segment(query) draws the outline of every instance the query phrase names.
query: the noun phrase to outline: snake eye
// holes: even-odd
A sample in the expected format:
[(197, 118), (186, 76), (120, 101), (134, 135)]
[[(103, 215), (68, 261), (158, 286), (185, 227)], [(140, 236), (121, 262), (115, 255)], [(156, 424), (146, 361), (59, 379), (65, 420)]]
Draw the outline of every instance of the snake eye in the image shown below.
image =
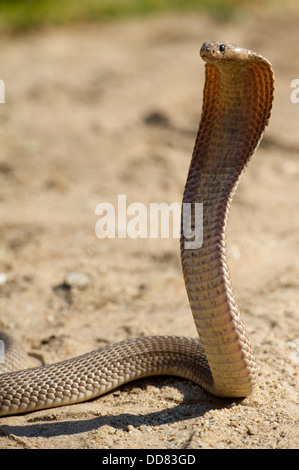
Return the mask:
[(221, 53), (222, 51), (222, 54), (225, 50), (225, 44), (220, 44), (219, 49)]

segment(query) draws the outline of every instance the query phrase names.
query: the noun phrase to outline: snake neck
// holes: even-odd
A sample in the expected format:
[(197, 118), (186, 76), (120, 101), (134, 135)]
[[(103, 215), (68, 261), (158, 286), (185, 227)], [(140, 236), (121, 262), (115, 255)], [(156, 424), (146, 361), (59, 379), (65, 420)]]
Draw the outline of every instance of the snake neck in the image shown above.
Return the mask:
[[(228, 68), (220, 70), (213, 65), (207, 64), (202, 116), (183, 197), (181, 252), (182, 267), (189, 301), (199, 335), (207, 357), (213, 378), (212, 393), (221, 396), (246, 396), (253, 392), (256, 382), (255, 361), (233, 292), (228, 267), (226, 251), (226, 227), (232, 197), (243, 169), (258, 144), (270, 113), (271, 104), (265, 98), (265, 82), (259, 79), (260, 67), (240, 67), (236, 72)], [(201, 230), (201, 247), (189, 248), (185, 234), (185, 229), (188, 224), (194, 231)], [(193, 203), (202, 203), (203, 212), (200, 228)], [(184, 215), (184, 208), (189, 205), (193, 206), (192, 214)]]

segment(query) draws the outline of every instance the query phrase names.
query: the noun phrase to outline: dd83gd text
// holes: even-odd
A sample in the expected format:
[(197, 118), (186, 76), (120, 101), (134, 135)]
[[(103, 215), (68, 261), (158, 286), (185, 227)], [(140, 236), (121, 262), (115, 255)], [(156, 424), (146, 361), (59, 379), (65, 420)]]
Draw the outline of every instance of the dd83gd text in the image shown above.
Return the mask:
[(195, 464), (196, 459), (194, 455), (190, 454), (179, 454), (181, 455), (173, 454), (153, 454), (155, 455), (148, 454), (146, 457), (146, 464), (149, 465), (153, 464), (158, 465), (174, 465), (178, 464), (185, 465), (190, 465)]

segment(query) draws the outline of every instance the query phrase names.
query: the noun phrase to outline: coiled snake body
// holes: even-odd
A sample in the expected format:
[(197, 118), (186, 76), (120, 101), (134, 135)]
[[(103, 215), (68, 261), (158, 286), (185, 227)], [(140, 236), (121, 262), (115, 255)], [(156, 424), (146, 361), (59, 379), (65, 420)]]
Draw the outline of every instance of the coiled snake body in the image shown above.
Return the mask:
[[(144, 337), (127, 340), (81, 356), (54, 364), (13, 372), (6, 372), (0, 375), (0, 415), (7, 415), (20, 413), (80, 402), (101, 395), (126, 382), (148, 376), (161, 374), (174, 375), (190, 379), (197, 383), (216, 396), (235, 397), (244, 397), (251, 394), (256, 385), (256, 364), (243, 323), (232, 290), (226, 256), (226, 227), (231, 200), (243, 169), (256, 149), (269, 118), (273, 99), (274, 80), (271, 64), (261, 56), (232, 44), (220, 42), (205, 42), (199, 52), (206, 63), (206, 78), (204, 90), (202, 116), (184, 193), (183, 203), (203, 203), (203, 240), (200, 248), (187, 248), (183, 229), (181, 240), (181, 261), (189, 301), (200, 339), (166, 336)], [(8, 345), (4, 370), (10, 370), (10, 353)], [(194, 210), (191, 216), (191, 225), (195, 223)]]

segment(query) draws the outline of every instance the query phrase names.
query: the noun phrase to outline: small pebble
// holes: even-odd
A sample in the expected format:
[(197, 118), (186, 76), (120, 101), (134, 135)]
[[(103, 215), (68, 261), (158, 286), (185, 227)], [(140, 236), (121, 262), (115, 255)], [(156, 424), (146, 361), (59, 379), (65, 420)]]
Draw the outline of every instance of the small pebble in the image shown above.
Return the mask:
[(76, 287), (81, 289), (85, 289), (88, 285), (90, 281), (89, 277), (86, 274), (78, 272), (68, 272), (65, 277), (65, 283), (70, 287)]
[(4, 286), (6, 284), (7, 280), (7, 275), (4, 273), (0, 273), (0, 286)]
[(227, 407), (228, 409), (231, 408), (235, 407), (236, 406), (236, 402), (234, 402), (230, 403)]

